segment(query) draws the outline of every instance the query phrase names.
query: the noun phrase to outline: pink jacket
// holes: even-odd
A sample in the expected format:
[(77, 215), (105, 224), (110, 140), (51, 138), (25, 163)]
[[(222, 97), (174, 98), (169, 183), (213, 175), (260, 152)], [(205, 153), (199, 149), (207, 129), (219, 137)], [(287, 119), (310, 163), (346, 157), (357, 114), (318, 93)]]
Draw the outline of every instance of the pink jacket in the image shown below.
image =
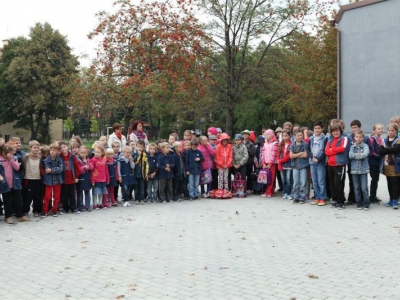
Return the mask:
[(93, 170), (93, 164), (90, 158), (86, 158), (86, 164), (84, 163), (83, 162), (80, 157), (77, 159), (78, 161), (80, 174), (85, 174), (88, 170), (86, 170), (85, 166), (87, 165), (89, 166), (89, 170), (91, 171)]
[(98, 157), (92, 157), (91, 161), (93, 165), (93, 170), (91, 174), (91, 183), (93, 184), (97, 182), (101, 183), (104, 182), (109, 183), (110, 179), (108, 170), (107, 159), (104, 157), (100, 159), (96, 158)]
[(273, 139), (272, 139), (269, 141), (266, 140), (264, 146), (263, 153), (264, 151), (264, 160), (265, 164), (277, 164), (278, 150), (278, 143), (276, 139), (277, 138)]
[(10, 189), (13, 188), (13, 182), (14, 176), (13, 169), (16, 171), (18, 171), (20, 167), (20, 166), (17, 162), (12, 159), (13, 160), (8, 160), (8, 159), (2, 156), (0, 156), (0, 160), (3, 166), (7, 183)]
[(204, 161), (202, 162), (201, 167), (202, 170), (206, 170), (209, 168), (213, 168), (213, 162), (212, 158), (215, 154), (215, 150), (208, 144), (205, 146), (199, 144), (198, 149), (199, 150), (201, 151), (204, 157)]

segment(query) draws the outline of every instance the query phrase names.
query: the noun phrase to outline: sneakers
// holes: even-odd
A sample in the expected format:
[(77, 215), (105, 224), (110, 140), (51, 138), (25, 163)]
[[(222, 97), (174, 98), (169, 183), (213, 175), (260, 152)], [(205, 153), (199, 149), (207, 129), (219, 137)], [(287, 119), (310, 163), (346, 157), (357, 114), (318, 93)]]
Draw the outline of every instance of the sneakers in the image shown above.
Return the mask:
[(385, 204), (385, 207), (389, 207), (393, 206), (393, 200), (389, 200), (389, 202)]
[(80, 214), (80, 211), (77, 209), (76, 209), (71, 213), (76, 214)]
[(319, 199), (318, 206), (325, 206), (326, 204), (325, 200), (320, 200)]
[(103, 205), (105, 209), (106, 208), (108, 208), (112, 206), (108, 203), (107, 203)]
[(144, 205), (144, 202), (143, 201), (139, 201), (140, 205)]
[(357, 210), (363, 210), (363, 207), (359, 205), (357, 205)]
[(299, 203), (299, 200), (295, 199), (292, 201), (292, 204), (296, 204)]
[(23, 216), (17, 219), (19, 223), (20, 222), (26, 222), (31, 220), (25, 216)]
[(364, 207), (364, 211), (369, 211), (370, 208), (368, 207)]
[(30, 218), (30, 217), (29, 213), (25, 213), (24, 215), (26, 218)]
[(209, 198), (209, 197), (208, 193), (205, 193), (201, 196), (204, 198)]
[(58, 217), (58, 213), (57, 212), (53, 212), (52, 216), (54, 217)]
[(12, 217), (10, 217), (6, 219), (7, 224), (14, 224), (14, 221)]
[(291, 195), (287, 195), (287, 198), (285, 199), (292, 200), (293, 200), (293, 197)]
[(287, 194), (284, 194), (282, 198), (283, 199), (288, 199), (287, 196), (288, 198)]
[(398, 201), (397, 200), (393, 200), (392, 205), (393, 203), (393, 209), (396, 209), (397, 211), (398, 207)]
[(115, 202), (110, 205), (116, 207), (119, 206), (117, 202)]
[(319, 201), (321, 200), (315, 200), (310, 203), (312, 205), (319, 205)]
[(336, 208), (338, 205), (336, 201), (332, 201), (330, 207), (332, 208)]
[(266, 194), (261, 194), (261, 197), (265, 198), (266, 196), (267, 198)]
[(41, 215), (38, 213), (34, 213), (34, 217), (39, 217)]
[(160, 203), (165, 204), (167, 203), (167, 202), (165, 200)]
[(345, 209), (345, 205), (343, 204), (338, 204), (337, 206), (338, 210), (344, 210)]
[(129, 202), (130, 201), (125, 201), (123, 205), (123, 207), (130, 207), (131, 206)]
[(66, 213), (66, 212), (62, 210), (57, 213), (60, 215), (65, 215)]
[(305, 202), (305, 200), (299, 200), (299, 204), (304, 204)]
[(191, 197), (190, 199), (189, 197), (189, 201), (193, 201), (195, 199)]
[(99, 206), (98, 205), (94, 205), (93, 208), (93, 210), (99, 210)]
[(135, 201), (135, 205), (139, 205), (140, 203), (140, 201)]
[(43, 218), (47, 217), (49, 215), (46, 213), (42, 212), (40, 216)]

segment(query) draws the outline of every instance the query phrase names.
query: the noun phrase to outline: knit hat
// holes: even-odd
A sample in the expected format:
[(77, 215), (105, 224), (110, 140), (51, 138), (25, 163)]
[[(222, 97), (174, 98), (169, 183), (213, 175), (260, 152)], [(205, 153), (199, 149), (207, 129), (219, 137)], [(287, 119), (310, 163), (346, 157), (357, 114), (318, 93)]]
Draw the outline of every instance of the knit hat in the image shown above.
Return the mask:
[(220, 136), (220, 140), (230, 140), (230, 136), (228, 134), (224, 133), (223, 132)]
[(209, 140), (217, 140), (217, 136), (214, 135), (210, 135), (209, 138)]
[(222, 133), (222, 129), (220, 128), (216, 128), (218, 133)]
[(260, 143), (265, 142), (265, 137), (261, 135), (258, 137), (258, 139), (257, 143), (259, 144)]
[(275, 131), (275, 133), (278, 132), (283, 132), (283, 129), (281, 127), (277, 127)]
[(243, 135), (240, 133), (239, 133), (235, 135), (235, 140), (243, 140)]
[(245, 130), (240, 133), (245, 134), (249, 134), (249, 136), (251, 132), (250, 131), (246, 129), (247, 130)]
[(215, 127), (211, 127), (209, 128), (208, 128), (207, 132), (209, 132), (213, 135), (217, 135), (218, 133), (216, 128)]

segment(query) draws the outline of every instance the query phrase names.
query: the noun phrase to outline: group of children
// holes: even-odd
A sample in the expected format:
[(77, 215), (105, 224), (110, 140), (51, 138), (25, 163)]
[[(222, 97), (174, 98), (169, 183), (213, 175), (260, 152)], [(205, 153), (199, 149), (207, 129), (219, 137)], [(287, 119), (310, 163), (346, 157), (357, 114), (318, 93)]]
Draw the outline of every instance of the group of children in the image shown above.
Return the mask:
[[(58, 216), (69, 212), (78, 213), (118, 206), (118, 189), (121, 188), (123, 207), (129, 207), (134, 194), (136, 204), (190, 200), (208, 196), (212, 189), (230, 190), (232, 177), (239, 173), (243, 180), (247, 180), (248, 193), (258, 193), (265, 197), (272, 197), (275, 190), (275, 178), (278, 177), (284, 198), (302, 204), (310, 197), (310, 183), (315, 191), (312, 204), (323, 206), (331, 198), (331, 207), (345, 208), (344, 181), (347, 166), (351, 190), (346, 204), (356, 203), (358, 209), (369, 210), (371, 204), (382, 201), (376, 195), (380, 172), (387, 176), (390, 201), (385, 205), (398, 209), (400, 174), (400, 139), (398, 134), (400, 119), (395, 116), (387, 128), (387, 137), (383, 140), (383, 124), (375, 124), (372, 137), (366, 136), (361, 129), (361, 123), (357, 119), (351, 122), (351, 135), (344, 134), (344, 125), (341, 120), (331, 119), (328, 135), (323, 134), (324, 127), (322, 122), (315, 122), (313, 132), (287, 122), (275, 131), (267, 129), (255, 140), (255, 133), (247, 130), (235, 135), (234, 142), (218, 128), (210, 127), (206, 136), (196, 137), (193, 131), (186, 130), (182, 142), (174, 132), (166, 140), (146, 145), (144, 140), (128, 141), (124, 147), (117, 140), (108, 147), (106, 136), (94, 143), (92, 149), (85, 147), (77, 135), (68, 143), (60, 140), (46, 147), (33, 140), (29, 142), (30, 153), (26, 154), (21, 149), (21, 140), (14, 137), (6, 143), (0, 139), (0, 191), (2, 198), (0, 213), (5, 215), (5, 222), (14, 224), (13, 214), (19, 222), (29, 221), (31, 208), (34, 217)], [(257, 191), (257, 174), (263, 169), (270, 174), (272, 179)], [(368, 192), (368, 173), (371, 177), (370, 192)]]

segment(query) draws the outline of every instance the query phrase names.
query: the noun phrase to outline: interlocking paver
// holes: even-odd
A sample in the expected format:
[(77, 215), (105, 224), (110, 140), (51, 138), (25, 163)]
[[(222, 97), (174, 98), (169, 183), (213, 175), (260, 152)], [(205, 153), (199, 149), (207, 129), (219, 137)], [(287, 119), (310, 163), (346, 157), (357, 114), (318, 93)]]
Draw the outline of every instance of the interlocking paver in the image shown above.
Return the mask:
[[(23, 223), (11, 226), (0, 222), (0, 233), (1, 281), (0, 299), (114, 299), (123, 295), (125, 299), (295, 299), (400, 299), (400, 291), (397, 280), (400, 276), (400, 262), (398, 256), (400, 225), (400, 212), (378, 205), (373, 205), (370, 212), (358, 211), (352, 206), (340, 211), (326, 207), (315, 207), (308, 204), (296, 205), (281, 199), (279, 192), (276, 197), (269, 199), (253, 196), (244, 199), (187, 201), (165, 205), (151, 204), (126, 208), (121, 207), (77, 215), (66, 215), (58, 218), (34, 219), (29, 223)], [(388, 198), (383, 176), (379, 193), (382, 199)]]

